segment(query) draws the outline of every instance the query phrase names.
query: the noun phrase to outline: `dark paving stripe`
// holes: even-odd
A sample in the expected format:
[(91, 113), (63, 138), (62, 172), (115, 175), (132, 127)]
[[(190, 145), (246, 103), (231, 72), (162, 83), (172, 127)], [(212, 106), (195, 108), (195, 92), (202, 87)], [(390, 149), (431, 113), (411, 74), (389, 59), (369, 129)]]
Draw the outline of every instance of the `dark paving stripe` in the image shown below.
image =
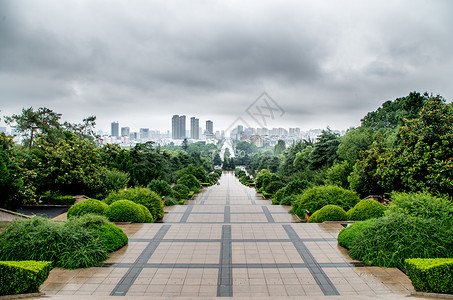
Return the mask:
[(251, 201), (252, 205), (256, 205), (256, 203), (254, 199), (251, 198), (253, 197), (249, 196), (251, 195), (246, 192), (247, 194), (248, 199)]
[(212, 189), (208, 189), (208, 190), (204, 195), (203, 199), (202, 200), (199, 204), (200, 205), (204, 205), (206, 200), (207, 200), (212, 191)]
[(232, 253), (231, 230), (231, 225), (222, 225), (222, 238), (221, 242), (219, 264), (220, 262), (220, 267), (218, 275), (217, 296), (222, 297), (231, 297), (233, 294), (233, 290), (232, 285), (233, 281), (232, 274)]
[(133, 264), (115, 287), (110, 294), (110, 296), (125, 296), (132, 285), (142, 270), (144, 265), (145, 265), (153, 254), (168, 231), (171, 226), (167, 225), (163, 225), (159, 230), (154, 237)]
[(192, 211), (193, 207), (194, 206), (188, 206), (186, 209), (186, 210), (180, 220), (179, 223), (186, 223), (188, 218), (190, 215)]
[[(269, 243), (292, 242), (292, 239), (231, 239), (232, 242), (241, 242), (245, 243), (256, 242), (260, 243), (263, 242)], [(214, 242), (218, 243), (222, 241), (219, 239), (163, 239), (160, 243), (171, 242)], [(307, 242), (335, 242), (338, 240), (334, 238), (305, 238), (300, 241)], [(148, 243), (154, 240), (152, 239), (129, 239), (129, 242), (144, 242)]]
[(283, 225), (283, 227), (292, 241), (295, 247), (317, 283), (320, 288), (323, 292), (325, 296), (334, 295), (340, 295), (339, 293), (333, 284), (323, 270), (320, 264), (316, 260), (305, 245), (303, 241), (299, 237), (291, 225)]
[(231, 221), (230, 206), (225, 206), (224, 209), (224, 223), (230, 223)]
[(275, 221), (272, 216), (267, 206), (261, 206), (264, 213), (269, 223), (275, 223)]

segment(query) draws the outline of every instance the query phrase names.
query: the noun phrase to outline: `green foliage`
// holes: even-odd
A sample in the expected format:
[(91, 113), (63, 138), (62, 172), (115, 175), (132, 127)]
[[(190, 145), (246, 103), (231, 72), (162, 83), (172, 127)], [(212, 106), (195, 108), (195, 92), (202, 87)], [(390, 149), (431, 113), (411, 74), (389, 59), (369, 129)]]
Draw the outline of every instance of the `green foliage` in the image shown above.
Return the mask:
[(337, 152), (339, 158), (346, 161), (352, 166), (360, 156), (360, 152), (368, 150), (370, 148), (373, 141), (373, 132), (370, 127), (362, 127), (348, 129), (345, 135), (341, 137)]
[(125, 172), (115, 169), (111, 169), (103, 168), (99, 170), (100, 181), (102, 182), (101, 186), (101, 190), (106, 193), (117, 190), (122, 189), (128, 185), (130, 178), (129, 174)]
[(352, 171), (352, 165), (347, 161), (344, 161), (340, 162), (336, 162), (327, 170), (326, 177), (326, 182), (330, 185), (336, 185), (347, 189), (349, 186), (348, 178), (350, 175)]
[(100, 201), (95, 199), (86, 199), (74, 205), (68, 210), (67, 215), (68, 218), (77, 217), (79, 217), (86, 214), (96, 214), (103, 215), (105, 210), (108, 206), (108, 205), (103, 202)]
[(4, 133), (0, 133), (0, 207), (3, 208), (15, 210), (20, 206), (21, 202), (18, 198), (19, 198), (19, 194), (24, 184), (23, 180), (18, 176), (20, 172), (19, 166), (16, 162), (14, 158), (14, 151), (13, 149), (14, 143), (11, 138), (6, 136)]
[(273, 204), (280, 204), (281, 200), (284, 198), (284, 194), (287, 187), (282, 187), (281, 189), (277, 190), (274, 194), (272, 198), (273, 202)]
[(181, 184), (177, 184), (173, 186), (173, 189), (174, 195), (177, 200), (185, 199), (189, 199), (189, 195), (190, 189), (185, 185)]
[(7, 295), (25, 294), (30, 293), (38, 292), (40, 287), (47, 278), (52, 268), (52, 262), (44, 261), (0, 261), (0, 296)]
[(388, 208), (386, 214), (391, 215), (400, 214), (425, 218), (433, 218), (437, 220), (447, 222), (453, 224), (453, 203), (446, 197), (441, 198), (433, 196), (427, 193), (400, 193), (394, 192), (391, 197), (392, 201)]
[[(142, 218), (141, 223), (153, 223), (154, 221), (154, 219), (152, 215), (148, 209), (144, 205), (138, 204), (136, 205), (142, 210), (143, 216), (143, 220)], [(171, 199), (170, 197), (169, 199)]]
[(337, 157), (337, 150), (340, 143), (339, 135), (331, 131), (328, 127), (327, 130), (323, 130), (320, 136), (318, 136), (317, 141), (314, 145), (313, 150), (311, 154), (310, 168), (313, 170), (325, 166), (330, 167), (333, 163)]
[(128, 243), (128, 239), (126, 235), (121, 228), (117, 227), (113, 223), (109, 222), (107, 218), (103, 216), (92, 214), (87, 214), (77, 218), (71, 218), (68, 222), (68, 226), (73, 227), (75, 231), (79, 228), (90, 230), (93, 235), (101, 240), (102, 243), (108, 252), (113, 252), (123, 247)]
[(293, 202), (293, 210), (299, 217), (304, 218), (305, 216), (305, 210), (308, 210), (312, 212), (315, 212), (325, 206), (330, 204), (337, 205), (344, 209), (344, 210), (348, 210), (358, 203), (360, 199), (355, 192), (336, 186), (316, 186), (305, 190), (302, 195), (299, 196), (297, 201)]
[(165, 206), (169, 206), (178, 205), (179, 203), (177, 199), (178, 198), (170, 197), (166, 197), (165, 200)]
[(189, 174), (182, 176), (177, 182), (177, 184), (181, 184), (186, 186), (192, 191), (197, 193), (201, 187), (201, 184), (194, 175), (190, 174)]
[(414, 258), (412, 259), (406, 259), (405, 262), (407, 273), (416, 291), (419, 291), (431, 293), (453, 294), (453, 258), (444, 258), (428, 259)]
[(286, 186), (285, 185), (282, 181), (272, 181), (267, 184), (264, 189), (266, 193), (271, 194), (273, 194), (280, 189)]
[(374, 219), (370, 219), (363, 221), (355, 223), (354, 223), (345, 228), (341, 230), (338, 236), (338, 241), (339, 245), (348, 249), (350, 249), (354, 244), (356, 239), (363, 231), (374, 223)]
[(105, 260), (108, 256), (108, 251), (103, 241), (94, 234), (92, 230), (75, 225), (71, 221), (60, 223), (38, 217), (31, 219), (22, 219), (12, 222), (6, 229), (0, 237), (0, 260), (9, 261), (33, 260), (42, 261), (52, 261), (55, 266), (68, 269), (84, 268), (94, 266)]
[(346, 213), (344, 209), (336, 205), (327, 205), (318, 210), (311, 216), (310, 217), (308, 221), (310, 223), (321, 223), (325, 221), (339, 221), (346, 220)]
[(172, 196), (172, 190), (170, 186), (167, 181), (162, 180), (158, 180), (154, 179), (148, 184), (148, 188), (155, 192), (160, 196), (162, 197), (163, 196), (167, 197), (168, 196)]
[(302, 179), (303, 180), (296, 179), (288, 183), (288, 184), (284, 192), (284, 197), (287, 197), (291, 195), (297, 195), (302, 194), (304, 190), (308, 188), (313, 186), (313, 184), (312, 184), (306, 180)]
[(369, 199), (362, 200), (347, 212), (347, 219), (350, 220), (360, 221), (373, 218), (377, 218), (383, 216), (386, 209), (386, 207), (382, 204), (377, 201)]
[(261, 170), (256, 176), (255, 180), (256, 186), (258, 189), (265, 188), (270, 182), (277, 181), (281, 181), (280, 177), (270, 171), (271, 170), (263, 169), (265, 170)]
[(278, 156), (279, 155), (280, 155), (285, 151), (286, 147), (286, 145), (284, 141), (282, 140), (278, 140), (278, 141), (274, 148), (274, 155)]
[(349, 254), (352, 258), (360, 260), (368, 264), (384, 267), (404, 267), (404, 260), (408, 258), (428, 258), (453, 257), (453, 227), (433, 218), (427, 219), (400, 214), (395, 214), (391, 216), (387, 216), (374, 220), (373, 224), (363, 230), (356, 238), (350, 248)]
[(39, 200), (40, 205), (41, 204), (48, 205), (73, 205), (75, 201), (74, 197), (69, 195), (63, 196), (57, 191), (58, 192), (50, 191), (45, 191), (47, 192), (43, 193)]
[(118, 200), (109, 205), (105, 211), (105, 215), (110, 221), (119, 222), (123, 222), (142, 223), (145, 218), (144, 213), (138, 205), (132, 201), (128, 200)]
[(282, 199), (279, 204), (282, 205), (291, 206), (293, 202), (294, 202), (298, 199), (297, 195), (289, 195), (291, 196), (287, 196)]
[(109, 205), (115, 201), (122, 200), (129, 200), (135, 203), (144, 205), (151, 213), (154, 219), (154, 220), (162, 218), (164, 213), (163, 208), (163, 203), (161, 198), (154, 192), (147, 188), (135, 187), (137, 188), (129, 188), (126, 190), (120, 190), (116, 192), (111, 192), (104, 201)]
[(203, 167), (196, 167), (192, 164), (189, 165), (189, 166), (176, 172), (177, 177), (181, 179), (187, 175), (192, 175), (200, 182), (207, 182), (208, 180), (206, 172)]

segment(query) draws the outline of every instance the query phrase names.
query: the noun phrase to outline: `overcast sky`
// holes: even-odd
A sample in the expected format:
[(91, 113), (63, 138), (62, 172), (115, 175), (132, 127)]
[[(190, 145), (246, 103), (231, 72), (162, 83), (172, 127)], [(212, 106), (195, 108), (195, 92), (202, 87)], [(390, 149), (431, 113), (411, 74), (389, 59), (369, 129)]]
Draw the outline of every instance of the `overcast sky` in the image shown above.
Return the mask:
[(245, 111), (264, 91), (285, 111), (268, 122), (267, 127), (285, 127), (346, 129), (360, 124), (360, 119), (368, 112), (377, 109), (384, 101), (406, 96), (412, 91), (440, 94), (450, 102), (453, 98), (453, 0), (323, 1), (249, 1), (183, 0), (179, 1), (123, 0), (0, 0), (0, 116), (18, 114), (23, 107), (46, 107), (63, 114), (63, 119), (78, 123), (88, 115), (97, 115), (97, 128), (109, 132), (111, 121), (119, 121), (121, 127), (129, 126), (134, 132), (141, 127), (163, 130), (170, 130), (172, 114), (198, 117), (203, 128), (207, 119), (214, 120), (214, 130), (225, 129), (240, 116), (252, 127), (259, 126)]

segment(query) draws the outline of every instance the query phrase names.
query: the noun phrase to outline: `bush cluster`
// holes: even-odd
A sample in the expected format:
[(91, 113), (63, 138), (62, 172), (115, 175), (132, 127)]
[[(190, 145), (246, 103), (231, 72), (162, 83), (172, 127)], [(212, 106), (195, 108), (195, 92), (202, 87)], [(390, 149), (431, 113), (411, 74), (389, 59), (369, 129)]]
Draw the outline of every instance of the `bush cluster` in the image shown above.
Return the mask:
[(191, 174), (187, 174), (178, 179), (177, 184), (181, 184), (186, 186), (192, 191), (195, 193), (198, 193), (201, 187), (201, 183), (200, 182), (195, 176)]
[(44, 261), (0, 261), (0, 296), (32, 293), (38, 292), (40, 285), (42, 285), (47, 278), (52, 268), (52, 262)]
[(345, 228), (341, 230), (338, 236), (338, 241), (339, 245), (348, 249), (350, 249), (354, 243), (355, 240), (360, 233), (366, 228), (372, 225), (374, 221), (373, 219), (369, 219), (364, 221), (354, 223)]
[(189, 199), (189, 195), (190, 189), (185, 185), (181, 184), (177, 184), (173, 186), (173, 191), (175, 199), (180, 200), (185, 200)]
[(111, 192), (104, 201), (108, 204), (111, 204), (116, 201), (121, 200), (129, 200), (137, 204), (141, 204), (145, 206), (150, 211), (152, 215), (154, 220), (163, 218), (164, 212), (164, 207), (162, 199), (159, 195), (147, 188), (139, 188), (130, 188), (126, 190), (120, 190), (116, 192)]
[(152, 223), (154, 220), (151, 214), (147, 208), (141, 204), (137, 204), (129, 200), (118, 200), (109, 205), (105, 212), (106, 217), (110, 220), (116, 222), (121, 222), (144, 223)]
[(343, 208), (340, 207), (336, 205), (327, 205), (318, 210), (311, 216), (310, 217), (308, 221), (310, 223), (321, 223), (325, 221), (341, 221), (346, 220), (346, 213)]
[[(127, 243), (127, 238), (121, 230), (113, 229), (113, 224), (106, 226), (103, 225), (104, 231), (96, 229), (100, 224), (99, 217), (95, 217), (94, 221), (90, 221), (92, 217), (89, 215), (85, 215), (79, 220), (75, 218), (65, 222), (59, 223), (39, 217), (17, 220), (11, 223), (0, 237), (0, 260), (9, 261), (34, 260), (41, 261), (52, 261), (55, 266), (68, 269), (84, 268), (94, 266), (108, 258), (109, 251)], [(120, 235), (123, 237), (122, 240), (115, 238)], [(116, 241), (110, 241), (111, 237)]]
[(148, 185), (147, 187), (156, 193), (161, 197), (166, 197), (171, 196), (173, 195), (173, 191), (170, 186), (168, 182), (164, 180), (159, 180), (153, 179)]
[(313, 213), (325, 206), (330, 204), (337, 205), (344, 209), (346, 211), (355, 206), (360, 200), (358, 196), (355, 192), (336, 186), (315, 186), (317, 187), (308, 188), (298, 197), (297, 201), (293, 202), (292, 209), (299, 217), (304, 218), (305, 216), (305, 210), (309, 210)]
[(347, 212), (347, 219), (350, 220), (360, 221), (373, 218), (377, 218), (383, 216), (386, 209), (384, 205), (377, 201), (369, 199), (362, 200)]
[(279, 204), (282, 205), (291, 206), (293, 202), (295, 202), (297, 199), (297, 195), (291, 195), (284, 197), (280, 202)]

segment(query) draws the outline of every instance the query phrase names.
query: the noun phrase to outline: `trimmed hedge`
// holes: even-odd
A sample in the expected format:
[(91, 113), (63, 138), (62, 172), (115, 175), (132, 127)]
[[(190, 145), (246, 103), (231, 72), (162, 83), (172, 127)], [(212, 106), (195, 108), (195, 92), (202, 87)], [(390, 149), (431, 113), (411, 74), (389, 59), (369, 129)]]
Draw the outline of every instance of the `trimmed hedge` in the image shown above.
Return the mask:
[(139, 187), (135, 188), (129, 188), (126, 190), (118, 190), (120, 191), (110, 193), (104, 201), (108, 204), (112, 203), (119, 200), (129, 200), (135, 203), (143, 205), (148, 208), (152, 215), (154, 220), (163, 218), (164, 212), (164, 207), (163, 202), (160, 196), (154, 192), (147, 188), (142, 188)]
[(94, 199), (86, 199), (74, 205), (68, 210), (67, 215), (68, 218), (74, 217), (78, 217), (87, 214), (94, 214), (103, 215), (105, 210), (108, 206), (107, 204), (98, 200)]
[(143, 205), (139, 204), (136, 205), (142, 210), (143, 214), (143, 218), (141, 222), (142, 223), (153, 223), (154, 221), (154, 219), (152, 215), (148, 209)]
[(31, 293), (38, 292), (40, 287), (47, 278), (52, 268), (52, 262), (46, 261), (0, 261), (0, 295), (10, 295)]
[(362, 232), (366, 228), (372, 225), (374, 221), (374, 219), (370, 219), (363, 221), (352, 224), (347, 227), (342, 229), (339, 234), (337, 239), (340, 246), (350, 249), (355, 242), (355, 240)]
[(327, 205), (318, 210), (311, 216), (310, 217), (308, 221), (310, 223), (321, 223), (325, 221), (341, 221), (346, 220), (346, 213), (343, 208), (340, 207), (336, 205)]
[(123, 222), (142, 223), (145, 218), (144, 213), (140, 207), (135, 203), (129, 200), (118, 200), (113, 203), (105, 210), (105, 214), (110, 221), (117, 222)]
[(360, 221), (373, 218), (377, 218), (383, 216), (386, 209), (384, 205), (377, 201), (369, 199), (362, 200), (351, 209), (347, 213), (347, 219), (350, 220)]
[(406, 259), (405, 262), (407, 273), (412, 282), (412, 284), (417, 291), (449, 294), (453, 294), (453, 258), (446, 258), (428, 259), (415, 258), (411, 259)]
[(346, 211), (350, 209), (356, 205), (360, 200), (357, 194), (353, 191), (349, 190), (336, 186), (316, 186), (305, 190), (302, 195), (299, 196), (297, 201), (293, 202), (292, 208), (295, 213), (301, 218), (305, 218), (305, 210), (309, 210), (313, 213), (325, 206), (330, 204), (337, 205), (344, 209)]

